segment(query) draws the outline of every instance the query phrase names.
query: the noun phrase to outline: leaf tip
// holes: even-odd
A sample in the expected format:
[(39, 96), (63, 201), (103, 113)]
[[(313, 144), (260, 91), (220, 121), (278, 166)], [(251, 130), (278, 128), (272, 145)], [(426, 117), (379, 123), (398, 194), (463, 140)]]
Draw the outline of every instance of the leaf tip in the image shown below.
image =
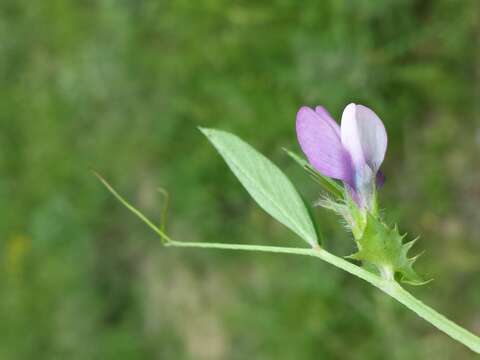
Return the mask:
[(211, 136), (214, 131), (214, 129), (204, 127), (200, 126), (197, 127), (199, 131), (203, 133), (207, 138)]

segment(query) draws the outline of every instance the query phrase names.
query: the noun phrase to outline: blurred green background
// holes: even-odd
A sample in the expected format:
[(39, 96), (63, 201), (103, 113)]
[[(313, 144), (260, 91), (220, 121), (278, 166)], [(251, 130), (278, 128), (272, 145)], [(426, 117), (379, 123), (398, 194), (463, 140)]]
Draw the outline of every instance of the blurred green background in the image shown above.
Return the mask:
[[(422, 235), (415, 250), (425, 252), (416, 269), (436, 281), (424, 287), (411, 289), (419, 298), (476, 333), (480, 333), (480, 169), (478, 155), (480, 144), (480, 5), (477, 0), (421, 0), (353, 1), (349, 0), (204, 1), (107, 0), (101, 1), (1, 0), (0, 11), (0, 359), (439, 359), (472, 359), (473, 354), (368, 285), (320, 261), (295, 256), (223, 252), (215, 250), (163, 248), (158, 238), (116, 201), (88, 171), (96, 169), (152, 218), (158, 219), (163, 205), (157, 187), (168, 189), (171, 195), (168, 228), (174, 239), (304, 246), (293, 234), (263, 213), (253, 202), (195, 126), (199, 125), (233, 131), (272, 159), (293, 179), (303, 194), (312, 202), (319, 197), (319, 188), (280, 150), (284, 146), (298, 151), (294, 130), (295, 111), (302, 105), (324, 104), (337, 119), (349, 101), (371, 106), (385, 122), (389, 135), (389, 147), (384, 167), (388, 180), (380, 196), (387, 219), (412, 237)], [(345, 256), (352, 251), (352, 242), (337, 218), (318, 208), (315, 214), (329, 250)]]

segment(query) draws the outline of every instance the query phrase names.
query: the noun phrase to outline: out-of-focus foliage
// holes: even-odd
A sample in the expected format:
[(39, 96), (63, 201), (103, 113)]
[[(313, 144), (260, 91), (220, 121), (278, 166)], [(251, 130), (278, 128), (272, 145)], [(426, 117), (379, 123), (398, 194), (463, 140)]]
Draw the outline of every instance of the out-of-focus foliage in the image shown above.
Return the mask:
[[(423, 235), (416, 247), (427, 251), (416, 267), (436, 281), (414, 293), (474, 332), (480, 333), (480, 184), (479, 147), (480, 141), (480, 7), (478, 1), (424, 0), (352, 1), (347, 0), (205, 1), (106, 0), (102, 1), (28, 0), (1, 0), (0, 11), (0, 359), (471, 359), (472, 354), (375, 290), (317, 260), (288, 256), (163, 248), (157, 238), (109, 195), (88, 171), (93, 166), (150, 216), (159, 218), (163, 199), (156, 189), (161, 186), (169, 190), (172, 201), (169, 216), (169, 233), (178, 240), (243, 242), (282, 245), (302, 244), (293, 234), (264, 214), (251, 200), (195, 127), (199, 125), (233, 131), (268, 155), (289, 174), (310, 202), (318, 198), (318, 188), (280, 149), (284, 146), (295, 149), (294, 118), (299, 105), (324, 104), (337, 118), (348, 101), (362, 103), (375, 109), (385, 122), (389, 133), (389, 148), (384, 168), (388, 180), (380, 197), (390, 222), (399, 222), (401, 231)], [(320, 210), (316, 212), (327, 248), (339, 254), (351, 254), (352, 243), (335, 218)]]

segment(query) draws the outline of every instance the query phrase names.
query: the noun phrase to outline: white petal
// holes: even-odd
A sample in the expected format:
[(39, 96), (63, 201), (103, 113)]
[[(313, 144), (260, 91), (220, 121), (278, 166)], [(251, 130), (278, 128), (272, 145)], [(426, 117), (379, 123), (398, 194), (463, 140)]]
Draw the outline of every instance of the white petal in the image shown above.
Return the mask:
[(385, 128), (379, 117), (370, 109), (361, 105), (357, 105), (356, 110), (357, 126), (364, 157), (367, 163), (375, 174), (378, 171), (384, 159), (387, 147), (387, 136)]
[(374, 174), (378, 171), (383, 161), (387, 146), (387, 137), (384, 125), (380, 119), (373, 111), (366, 107), (361, 105), (349, 104), (345, 109), (342, 116), (341, 131), (341, 138), (344, 146), (350, 154), (356, 169), (361, 169), (365, 163), (370, 167)]
[(356, 105), (352, 103), (347, 105), (342, 114), (341, 125), (341, 140), (344, 147), (349, 153), (354, 164), (355, 168), (362, 168), (365, 161), (361, 144), (359, 134), (356, 115)]

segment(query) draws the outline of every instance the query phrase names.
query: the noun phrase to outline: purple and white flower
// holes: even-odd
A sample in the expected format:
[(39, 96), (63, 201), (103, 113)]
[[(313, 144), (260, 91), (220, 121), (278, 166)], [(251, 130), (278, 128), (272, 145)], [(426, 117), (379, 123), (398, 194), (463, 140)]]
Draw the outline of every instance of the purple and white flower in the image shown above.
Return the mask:
[(314, 110), (305, 106), (300, 108), (297, 114), (296, 129), (299, 143), (308, 160), (315, 169), (325, 176), (343, 181), (356, 203), (363, 209), (371, 208), (374, 198), (376, 187), (381, 185), (384, 179), (383, 175), (379, 170), (385, 156), (387, 145), (387, 136), (385, 128), (379, 117), (370, 109), (364, 106), (351, 103), (342, 112), (341, 127), (323, 107), (317, 106)]

